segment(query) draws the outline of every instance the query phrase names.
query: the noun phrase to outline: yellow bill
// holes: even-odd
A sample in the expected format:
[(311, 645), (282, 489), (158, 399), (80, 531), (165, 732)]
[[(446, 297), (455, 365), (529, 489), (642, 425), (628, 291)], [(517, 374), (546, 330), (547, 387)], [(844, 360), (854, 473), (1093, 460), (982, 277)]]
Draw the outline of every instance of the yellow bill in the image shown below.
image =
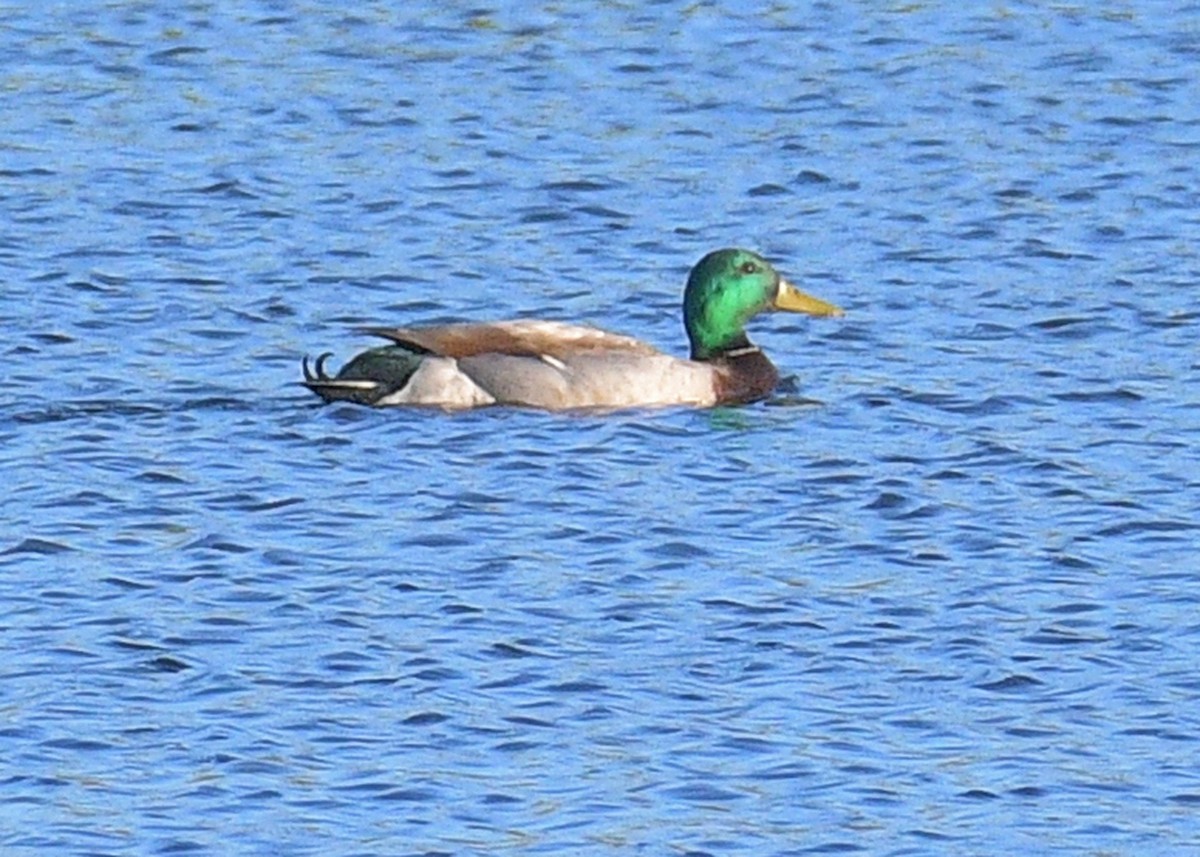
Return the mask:
[(844, 311), (837, 306), (805, 293), (789, 282), (780, 278), (774, 301), (774, 308), (778, 310), (803, 313), (815, 316), (844, 316)]

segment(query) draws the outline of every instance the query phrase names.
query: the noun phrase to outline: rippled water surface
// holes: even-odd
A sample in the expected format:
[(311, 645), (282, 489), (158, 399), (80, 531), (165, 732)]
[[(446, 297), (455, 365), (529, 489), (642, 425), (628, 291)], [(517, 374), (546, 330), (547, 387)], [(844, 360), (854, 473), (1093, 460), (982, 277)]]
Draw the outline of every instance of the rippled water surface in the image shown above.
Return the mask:
[[(676, 3), (530, 4), (6, 3), (0, 9), (0, 313), (5, 375), (0, 400), (0, 849), (5, 855), (108, 854), (1200, 854), (1200, 371), (1196, 327), (1200, 314), (1200, 6), (1162, 3), (820, 3), (759, 7)], [(297, 383), (302, 355), (362, 348), (353, 325), (536, 315), (602, 324), (683, 352), (678, 303), (687, 268), (708, 249), (734, 244), (758, 248), (807, 289), (848, 308), (845, 319), (761, 318), (752, 331), (794, 383), (775, 400), (751, 408), (558, 416), (503, 408), (458, 415), (322, 406)]]

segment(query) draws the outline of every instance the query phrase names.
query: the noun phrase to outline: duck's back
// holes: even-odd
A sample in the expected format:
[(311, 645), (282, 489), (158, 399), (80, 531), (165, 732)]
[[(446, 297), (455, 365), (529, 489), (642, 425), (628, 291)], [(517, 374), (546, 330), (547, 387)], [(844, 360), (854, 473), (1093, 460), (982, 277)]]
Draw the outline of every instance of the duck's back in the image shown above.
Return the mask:
[(556, 410), (575, 408), (610, 408), (671, 404), (710, 405), (716, 402), (713, 368), (707, 364), (674, 358), (637, 339), (588, 326), (536, 320), (519, 320), (479, 324), (454, 324), (428, 327), (369, 330), (396, 343), (394, 347), (376, 350), (384, 355), (396, 348), (397, 360), (415, 360), (413, 372), (373, 402), (379, 405), (430, 405), (451, 408), (468, 408), (491, 404), (521, 405)]
[(429, 353), (456, 358), (487, 354), (504, 354), (516, 356), (534, 356), (547, 355), (558, 358), (586, 350), (623, 351), (635, 354), (656, 355), (659, 351), (643, 341), (590, 326), (553, 321), (523, 319), (485, 323), (461, 323), (409, 328), (366, 328), (365, 332), (386, 338), (400, 344), (413, 345)]

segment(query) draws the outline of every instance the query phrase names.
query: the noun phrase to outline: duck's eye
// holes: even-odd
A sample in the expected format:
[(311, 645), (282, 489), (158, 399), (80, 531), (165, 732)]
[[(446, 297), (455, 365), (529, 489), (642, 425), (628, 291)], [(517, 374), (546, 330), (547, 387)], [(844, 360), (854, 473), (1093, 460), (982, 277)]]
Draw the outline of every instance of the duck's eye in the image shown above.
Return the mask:
[(744, 274), (750, 274), (757, 273), (760, 269), (756, 263), (752, 261), (745, 261), (740, 267), (740, 271)]

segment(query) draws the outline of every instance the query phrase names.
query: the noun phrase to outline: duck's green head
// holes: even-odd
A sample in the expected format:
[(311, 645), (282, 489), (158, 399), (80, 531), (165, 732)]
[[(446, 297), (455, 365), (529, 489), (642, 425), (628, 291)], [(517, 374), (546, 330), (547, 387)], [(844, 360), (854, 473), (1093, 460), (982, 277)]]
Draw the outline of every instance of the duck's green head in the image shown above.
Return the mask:
[(709, 253), (691, 269), (684, 295), (684, 321), (690, 342), (692, 360), (714, 359), (724, 353), (749, 346), (744, 327), (751, 317), (768, 310), (799, 312), (819, 316), (842, 315), (842, 309), (804, 293), (782, 278), (769, 262), (757, 254), (743, 249), (723, 249)]

